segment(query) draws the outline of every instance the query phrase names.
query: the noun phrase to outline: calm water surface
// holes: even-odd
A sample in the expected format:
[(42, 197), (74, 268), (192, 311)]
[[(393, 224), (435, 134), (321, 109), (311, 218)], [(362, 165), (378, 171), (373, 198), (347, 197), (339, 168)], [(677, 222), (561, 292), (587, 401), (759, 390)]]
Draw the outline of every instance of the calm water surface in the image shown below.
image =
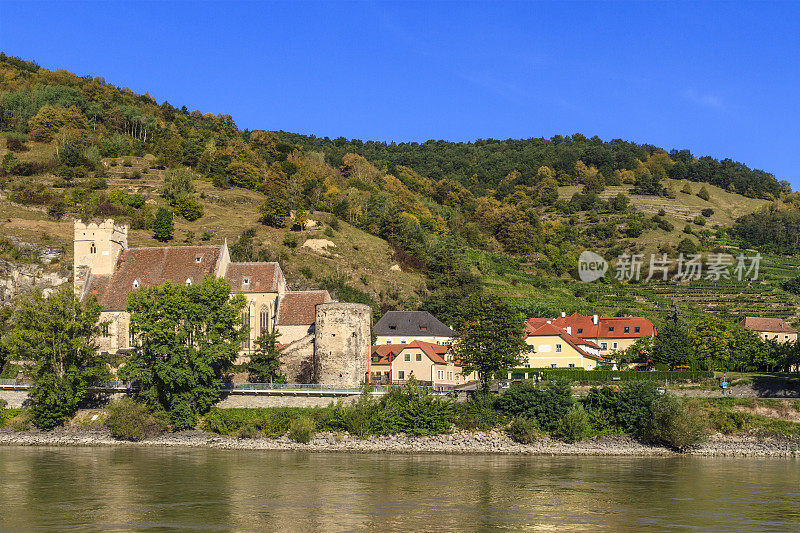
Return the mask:
[(800, 460), (694, 458), (616, 458), (370, 455), (149, 448), (44, 448), (0, 447), (0, 531), (58, 530), (89, 531), (143, 530), (324, 531), (485, 531), (499, 529), (541, 531), (800, 531)]

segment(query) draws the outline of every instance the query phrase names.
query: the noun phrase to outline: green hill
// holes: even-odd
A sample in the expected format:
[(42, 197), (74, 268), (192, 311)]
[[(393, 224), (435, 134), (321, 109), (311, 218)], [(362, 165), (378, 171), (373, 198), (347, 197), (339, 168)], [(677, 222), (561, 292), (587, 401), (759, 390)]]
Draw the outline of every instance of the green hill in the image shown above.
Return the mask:
[[(683, 288), (619, 284), (580, 286), (574, 279), (579, 252), (589, 248), (611, 257), (623, 252), (672, 253), (687, 246), (705, 251), (748, 246), (731, 227), (755, 209), (793, 210), (799, 196), (772, 175), (735, 162), (616, 140), (608, 141), (576, 135), (549, 139), (391, 144), (310, 137), (281, 132), (239, 130), (231, 116), (191, 111), (105, 83), (101, 77), (80, 77), (0, 54), (0, 233), (29, 242), (62, 246), (70, 253), (71, 217), (112, 217), (132, 224), (131, 245), (154, 245), (153, 221), (159, 208), (174, 212), (175, 230), (171, 245), (228, 240), (240, 258), (279, 260), (296, 287), (328, 286), (347, 298), (366, 299), (382, 309), (423, 306), (450, 320), (457, 311), (459, 297), (483, 287), (530, 308), (531, 303), (554, 310), (663, 313), (671, 300), (680, 301), (692, 317), (711, 312), (731, 318), (742, 312), (797, 318), (797, 298), (781, 290), (779, 282), (793, 276), (793, 257), (771, 256), (765, 261), (768, 285)], [(763, 237), (763, 215), (749, 223)], [(304, 216), (317, 224), (298, 232)]]

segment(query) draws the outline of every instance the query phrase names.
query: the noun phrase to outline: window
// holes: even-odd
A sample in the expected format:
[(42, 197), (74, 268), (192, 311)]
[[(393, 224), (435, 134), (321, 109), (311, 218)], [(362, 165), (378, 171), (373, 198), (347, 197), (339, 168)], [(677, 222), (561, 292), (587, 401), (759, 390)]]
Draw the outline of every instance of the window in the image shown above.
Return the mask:
[(527, 349), (528, 352), (533, 353), (536, 351), (535, 346), (533, 345), (529, 345)]
[(616, 342), (614, 342), (612, 346), (613, 346), (614, 349), (617, 349), (618, 347), (618, 343)]
[(612, 332), (614, 331), (614, 327), (612, 325), (610, 328), (609, 326), (609, 331)]
[(133, 282), (133, 289), (138, 289), (140, 285), (140, 281), (139, 279), (135, 279)]
[(242, 329), (247, 332), (246, 339), (242, 342), (242, 347), (245, 351), (250, 349), (250, 336), (249, 332), (250, 328), (250, 311), (248, 306), (242, 312)]
[(562, 351), (562, 344), (556, 344), (555, 347), (555, 352), (557, 353), (561, 353)]
[(452, 345), (452, 341), (448, 341), (450, 340), (446, 341), (442, 341), (441, 344), (441, 345), (445, 346), (449, 346)]
[(129, 347), (133, 347), (135, 344), (135, 340), (136, 340), (134, 331), (133, 329), (129, 327), (128, 343)]
[(203, 256), (199, 255), (195, 257), (195, 262), (197, 263), (201, 263), (202, 259), (202, 257)]
[(101, 329), (101, 333), (103, 337), (108, 337), (110, 336), (109, 331), (109, 323), (103, 323)]
[(638, 326), (636, 327), (635, 328), (635, 333), (640, 333), (640, 327)]
[(629, 333), (630, 331), (630, 327), (626, 326), (625, 328), (624, 326), (624, 331), (625, 333)]
[(392, 330), (396, 330), (396, 325), (389, 325), (389, 329)]
[(259, 316), (259, 333), (264, 334), (268, 333), (269, 327), (269, 311), (266, 306), (262, 306)]
[(567, 367), (571, 368), (575, 368), (575, 364), (573, 363), (571, 363), (567, 365), (569, 366)]
[(453, 378), (453, 373), (454, 372), (450, 371), (446, 374), (448, 374), (448, 380), (452, 380)]
[(243, 277), (243, 285), (248, 285), (248, 287), (250, 283), (250, 279), (249, 277), (245, 277), (244, 279)]
[(399, 380), (403, 380), (405, 379), (405, 375), (404, 371), (398, 371), (398, 378)]
[(416, 361), (420, 362), (421, 360), (422, 362), (422, 354), (418, 354), (420, 353), (416, 354)]
[(374, 364), (375, 363), (379, 362), (380, 358), (380, 357), (376, 355), (377, 356), (374, 356), (372, 360), (373, 360)]
[(391, 345), (392, 343), (391, 339), (387, 339), (386, 342), (387, 345)]
[(551, 363), (550, 367), (553, 368), (557, 368), (557, 364), (555, 363)]
[(583, 328), (578, 328), (577, 331), (578, 334), (582, 334), (583, 332)]
[(530, 368), (530, 364), (529, 362), (525, 362), (523, 366), (525, 368)]
[(443, 379), (444, 373), (444, 371), (440, 370), (437, 373), (437, 378), (439, 379)]
[(191, 278), (187, 278), (185, 283), (186, 283), (187, 286), (191, 286), (192, 284), (192, 280)]
[(601, 350), (607, 350), (608, 348), (608, 344), (604, 342), (600, 344)]
[(409, 361), (411, 360), (410, 357), (410, 353), (409, 355), (408, 353), (404, 355), (404, 359), (405, 361)]
[(404, 339), (403, 339), (399, 342), (402, 344), (406, 344), (408, 342)]
[(420, 325), (419, 328), (422, 331), (427, 331), (427, 326)]
[(96, 247), (94, 242), (92, 242), (90, 246), (89, 254), (95, 254), (96, 252)]

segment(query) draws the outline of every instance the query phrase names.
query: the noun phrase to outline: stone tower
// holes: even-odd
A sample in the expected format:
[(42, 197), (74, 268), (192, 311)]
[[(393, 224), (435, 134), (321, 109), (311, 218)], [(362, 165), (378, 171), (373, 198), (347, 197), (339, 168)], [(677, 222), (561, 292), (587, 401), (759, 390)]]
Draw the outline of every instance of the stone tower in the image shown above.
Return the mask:
[(116, 225), (111, 218), (98, 223), (94, 222), (86, 223), (76, 220), (74, 224), (74, 287), (77, 294), (82, 291), (89, 274), (112, 274), (117, 260), (122, 250), (127, 249), (128, 225)]
[(372, 315), (370, 306), (361, 304), (332, 302), (318, 305), (316, 311), (314, 351), (316, 382), (322, 384), (332, 384), (357, 387), (366, 381), (368, 360), (370, 355)]

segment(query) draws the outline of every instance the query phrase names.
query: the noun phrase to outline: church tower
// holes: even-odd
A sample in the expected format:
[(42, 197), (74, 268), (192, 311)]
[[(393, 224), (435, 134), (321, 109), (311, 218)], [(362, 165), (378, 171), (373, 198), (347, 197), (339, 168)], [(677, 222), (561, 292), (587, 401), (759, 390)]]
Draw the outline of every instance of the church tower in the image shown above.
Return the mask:
[(116, 225), (111, 218), (98, 223), (94, 222), (85, 223), (77, 220), (74, 223), (74, 288), (77, 294), (81, 294), (90, 274), (112, 274), (118, 258), (123, 249), (127, 249), (128, 225)]

